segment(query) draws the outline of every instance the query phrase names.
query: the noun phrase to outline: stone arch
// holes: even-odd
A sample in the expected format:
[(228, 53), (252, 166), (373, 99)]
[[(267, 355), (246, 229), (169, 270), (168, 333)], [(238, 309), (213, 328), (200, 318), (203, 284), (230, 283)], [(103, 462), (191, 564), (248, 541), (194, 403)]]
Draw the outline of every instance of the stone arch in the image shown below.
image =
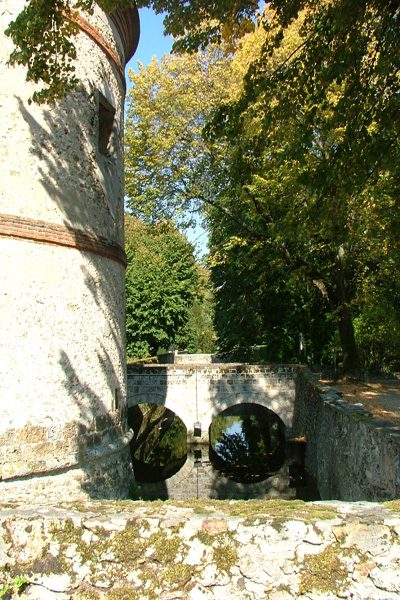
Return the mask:
[(293, 419), (293, 400), (285, 396), (284, 394), (268, 395), (261, 393), (254, 392), (250, 397), (242, 398), (232, 394), (226, 395), (220, 400), (219, 405), (214, 407), (211, 417), (211, 421), (216, 416), (227, 409), (234, 406), (244, 404), (256, 404), (262, 406), (275, 414), (283, 423), (287, 429), (291, 430)]
[(173, 401), (173, 398), (167, 397), (162, 392), (146, 392), (136, 395), (134, 401), (129, 402), (128, 409), (139, 404), (156, 404), (164, 407), (174, 413), (184, 424), (188, 432), (193, 426), (190, 413), (189, 414)]

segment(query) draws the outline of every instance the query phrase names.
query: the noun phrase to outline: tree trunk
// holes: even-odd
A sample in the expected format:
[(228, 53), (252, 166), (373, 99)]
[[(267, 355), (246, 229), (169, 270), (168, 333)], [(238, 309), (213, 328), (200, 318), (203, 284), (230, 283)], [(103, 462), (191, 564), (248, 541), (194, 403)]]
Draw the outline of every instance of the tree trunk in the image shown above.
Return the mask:
[(361, 370), (358, 349), (356, 344), (353, 324), (351, 311), (349, 307), (349, 301), (345, 273), (345, 251), (342, 245), (340, 246), (336, 262), (337, 266), (336, 275), (336, 284), (335, 295), (337, 303), (336, 310), (338, 327), (343, 357), (343, 375), (359, 378), (361, 374)]
[(338, 318), (338, 327), (343, 357), (343, 375), (349, 375), (358, 378), (360, 377), (361, 371), (357, 345), (356, 344), (352, 319), (351, 312), (348, 307), (342, 306), (339, 311)]

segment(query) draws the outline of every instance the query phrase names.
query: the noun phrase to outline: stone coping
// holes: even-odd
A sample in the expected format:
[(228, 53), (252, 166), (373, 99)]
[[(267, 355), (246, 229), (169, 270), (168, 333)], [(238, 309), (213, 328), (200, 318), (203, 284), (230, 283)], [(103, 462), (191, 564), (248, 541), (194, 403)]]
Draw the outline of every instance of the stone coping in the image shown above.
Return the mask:
[(348, 503), (334, 501), (305, 503), (298, 500), (243, 501), (191, 500), (180, 502), (86, 502), (53, 506), (22, 506), (0, 505), (0, 585), (22, 586), (18, 598), (45, 599), (144, 599), (231, 600), (255, 599), (283, 600), (298, 599), (327, 600), (339, 598), (386, 600), (399, 599), (400, 589), (400, 501), (382, 504), (364, 502)]
[(285, 372), (289, 371), (293, 372), (299, 369), (303, 369), (307, 368), (298, 364), (262, 364), (240, 363), (233, 362), (231, 363), (190, 363), (160, 364), (156, 363), (142, 364), (128, 364), (127, 367), (128, 372), (144, 372), (148, 370), (172, 371), (176, 370), (189, 371), (195, 369), (226, 371), (233, 370), (237, 371), (268, 372)]

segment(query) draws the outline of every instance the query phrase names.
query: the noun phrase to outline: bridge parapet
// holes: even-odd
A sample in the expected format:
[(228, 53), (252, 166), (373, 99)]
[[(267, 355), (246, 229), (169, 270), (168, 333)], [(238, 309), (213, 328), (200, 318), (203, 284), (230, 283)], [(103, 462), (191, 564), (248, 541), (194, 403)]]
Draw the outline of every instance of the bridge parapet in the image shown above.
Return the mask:
[(208, 429), (214, 417), (227, 408), (241, 403), (252, 403), (261, 405), (277, 414), (283, 421), (290, 436), (292, 426), (295, 397), (295, 386), (299, 365), (255, 365), (230, 363), (228, 364), (191, 364), (145, 365), (128, 367), (127, 403), (128, 408), (141, 403), (154, 403), (162, 405), (171, 410), (181, 418), (187, 428), (189, 441), (195, 436), (195, 429), (201, 429), (201, 435), (196, 435), (196, 441), (208, 442)]

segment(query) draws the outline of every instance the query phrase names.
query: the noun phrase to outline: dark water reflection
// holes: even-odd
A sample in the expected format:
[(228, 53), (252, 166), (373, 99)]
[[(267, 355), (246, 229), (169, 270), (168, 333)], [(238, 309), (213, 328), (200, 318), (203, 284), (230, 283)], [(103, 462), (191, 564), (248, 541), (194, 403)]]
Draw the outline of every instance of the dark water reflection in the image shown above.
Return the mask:
[(162, 406), (154, 404), (142, 404), (128, 409), (128, 422), (134, 433), (130, 446), (132, 462), (134, 467), (136, 482), (157, 482), (167, 479), (179, 471), (186, 461), (187, 451), (187, 433), (186, 428), (180, 418), (171, 411)]
[(209, 450), (207, 446), (197, 446), (189, 449), (185, 463), (179, 471), (166, 480), (155, 482), (142, 482), (138, 484), (138, 495), (142, 500), (168, 499), (181, 500), (197, 498), (208, 499), (265, 499), (270, 498), (315, 500), (320, 498), (313, 478), (301, 468), (301, 477), (292, 478), (292, 470), (291, 459), (287, 459), (278, 471), (261, 481), (246, 483), (232, 480), (213, 467), (209, 458)]
[(259, 405), (245, 403), (227, 409), (215, 417), (209, 429), (210, 449), (210, 459), (214, 467), (228, 478), (241, 483), (249, 483), (263, 481), (278, 471), (285, 462), (285, 426), (279, 417), (271, 411)]
[(131, 450), (139, 497), (145, 500), (162, 499), (186, 499), (199, 498), (232, 499), (273, 498), (314, 500), (319, 498), (318, 491), (312, 478), (304, 471), (304, 444), (286, 442), (284, 425), (277, 415), (260, 406), (243, 404), (226, 410), (215, 418), (209, 430), (210, 445), (186, 447), (186, 429), (182, 431), (183, 424), (168, 414), (142, 406), (139, 420), (135, 414), (135, 420), (138, 424)]

